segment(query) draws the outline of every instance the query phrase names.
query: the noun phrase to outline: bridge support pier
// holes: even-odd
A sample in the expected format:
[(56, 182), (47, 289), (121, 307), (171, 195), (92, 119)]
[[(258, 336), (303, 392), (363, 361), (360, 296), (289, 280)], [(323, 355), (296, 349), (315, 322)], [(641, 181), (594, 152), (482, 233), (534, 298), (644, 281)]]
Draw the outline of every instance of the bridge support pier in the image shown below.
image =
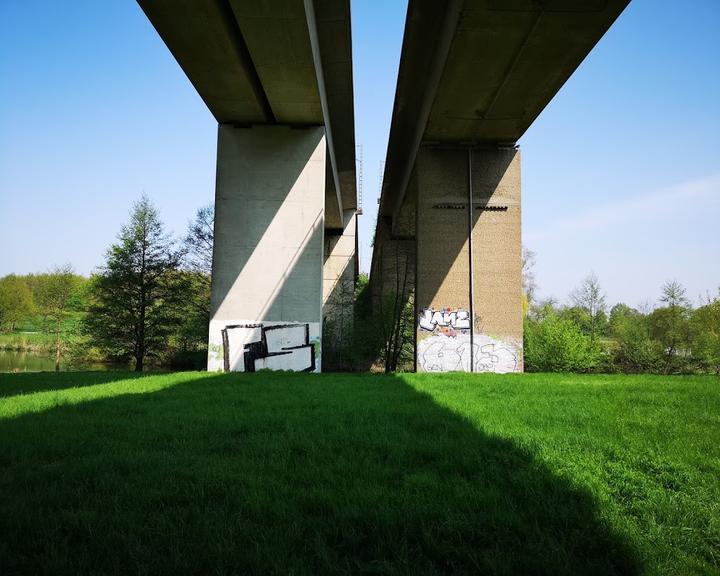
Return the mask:
[(418, 321), (416, 343), (416, 363), (418, 371), (473, 371), (510, 372), (522, 370), (522, 327), (520, 169), (520, 153), (516, 149), (441, 147), (422, 146), (419, 151), (415, 166), (417, 182), (417, 213), (416, 230), (417, 252), (416, 309)]
[(320, 372), (320, 352), (323, 297), (324, 217), (326, 164), (325, 130), (321, 127), (295, 129), (284, 126), (235, 127), (229, 124), (219, 124), (215, 214), (215, 226), (208, 361), (208, 370), (254, 371), (265, 368)]

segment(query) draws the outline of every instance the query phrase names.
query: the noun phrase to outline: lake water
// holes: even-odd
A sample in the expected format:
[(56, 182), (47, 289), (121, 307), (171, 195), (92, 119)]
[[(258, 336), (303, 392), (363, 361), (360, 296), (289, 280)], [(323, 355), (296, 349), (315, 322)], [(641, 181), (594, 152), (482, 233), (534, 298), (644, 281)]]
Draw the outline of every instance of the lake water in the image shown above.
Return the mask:
[(0, 351), (0, 372), (12, 372), (17, 371), (26, 372), (49, 371), (54, 370), (54, 358), (24, 352), (6, 351)]
[[(0, 350), (0, 373), (5, 372), (29, 372), (54, 371), (54, 357), (44, 356), (32, 353)], [(92, 370), (100, 370), (127, 369), (127, 366), (115, 366), (104, 364), (94, 364), (89, 366), (83, 366), (83, 369)], [(66, 370), (69, 368), (61, 362), (61, 370)]]

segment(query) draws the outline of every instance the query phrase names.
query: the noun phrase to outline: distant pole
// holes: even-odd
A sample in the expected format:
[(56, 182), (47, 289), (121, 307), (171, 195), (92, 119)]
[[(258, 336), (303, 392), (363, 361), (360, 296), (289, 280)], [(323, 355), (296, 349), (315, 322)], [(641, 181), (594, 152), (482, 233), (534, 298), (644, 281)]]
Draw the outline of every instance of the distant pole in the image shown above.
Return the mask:
[(468, 147), (467, 151), (468, 191), (468, 247), (469, 269), (469, 293), (470, 337), (470, 372), (474, 372), (474, 333), (475, 329), (474, 322), (474, 277), (473, 254), (473, 241), (472, 237), (473, 227), (473, 190), (472, 167), (472, 148)]
[(363, 215), (363, 145), (359, 143), (356, 147), (356, 155), (357, 177), (357, 184), (358, 206), (356, 211), (358, 215)]

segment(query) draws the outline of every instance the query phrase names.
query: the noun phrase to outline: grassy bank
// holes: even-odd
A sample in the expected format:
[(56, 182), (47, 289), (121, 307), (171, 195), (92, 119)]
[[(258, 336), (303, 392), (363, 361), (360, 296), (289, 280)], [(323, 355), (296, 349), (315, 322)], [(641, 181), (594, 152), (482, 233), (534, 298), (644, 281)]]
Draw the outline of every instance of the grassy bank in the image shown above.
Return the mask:
[(258, 374), (253, 376), (182, 373), (140, 377), (126, 373), (0, 374), (0, 573), (360, 573), (617, 574), (708, 574), (720, 572), (720, 379), (712, 377), (521, 375), (348, 375)]
[(51, 334), (36, 332), (21, 332), (17, 331), (9, 333), (0, 333), (0, 350), (22, 352), (28, 352), (40, 354), (47, 354), (54, 352), (55, 342), (55, 337)]
[[(46, 331), (47, 327), (41, 315), (37, 314), (29, 317), (17, 325), (14, 331), (8, 332), (0, 332), (0, 350), (18, 352), (24, 352), (40, 354), (55, 353), (55, 335)], [(63, 322), (62, 327), (64, 341), (68, 340), (68, 335), (76, 331), (85, 314), (81, 312), (71, 312)]]

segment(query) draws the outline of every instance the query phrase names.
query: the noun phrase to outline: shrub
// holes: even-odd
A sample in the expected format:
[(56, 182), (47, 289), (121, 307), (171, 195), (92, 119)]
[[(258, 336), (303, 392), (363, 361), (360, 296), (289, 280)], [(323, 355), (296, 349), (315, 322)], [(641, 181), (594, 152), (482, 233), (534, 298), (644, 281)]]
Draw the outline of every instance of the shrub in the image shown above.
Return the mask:
[(697, 309), (693, 313), (690, 321), (692, 358), (699, 370), (713, 373), (720, 374), (720, 297)]
[(689, 308), (677, 305), (655, 308), (647, 318), (650, 334), (662, 349), (662, 371), (667, 374), (676, 373), (684, 373), (690, 370), (690, 339)]
[(662, 346), (656, 341), (652, 339), (643, 318), (636, 318), (623, 323), (615, 329), (616, 345), (612, 352), (612, 363), (615, 370), (625, 373), (660, 372), (664, 366)]
[(587, 372), (597, 365), (599, 358), (599, 352), (591, 343), (590, 338), (584, 334), (571, 320), (559, 317), (553, 312), (549, 312), (540, 319), (534, 320), (527, 319), (525, 326), (525, 370), (530, 371), (569, 372)]

